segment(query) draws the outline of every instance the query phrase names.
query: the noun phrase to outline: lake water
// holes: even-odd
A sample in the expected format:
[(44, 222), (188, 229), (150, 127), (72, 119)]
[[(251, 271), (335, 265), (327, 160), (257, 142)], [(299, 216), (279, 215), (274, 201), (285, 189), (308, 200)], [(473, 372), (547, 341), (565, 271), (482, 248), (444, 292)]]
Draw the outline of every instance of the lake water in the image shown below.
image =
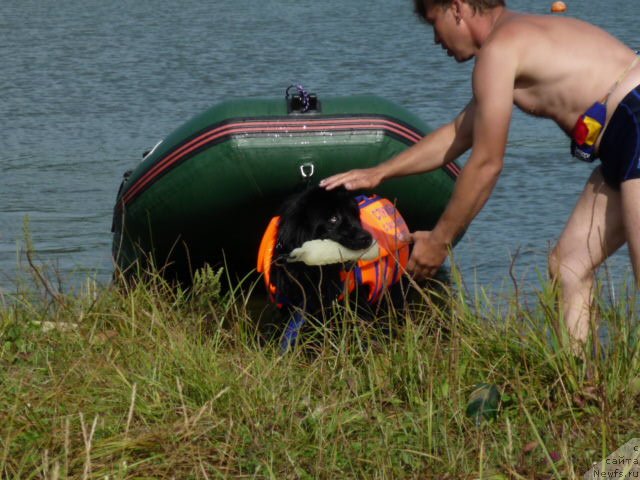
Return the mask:
[[(0, 56), (3, 60), (0, 88), (0, 291), (10, 291), (15, 282), (18, 250), (22, 242), (22, 223), (28, 215), (32, 237), (41, 261), (55, 266), (68, 286), (81, 281), (89, 272), (106, 284), (113, 269), (110, 256), (112, 207), (123, 172), (136, 164), (146, 150), (186, 120), (214, 104), (233, 97), (278, 97), (290, 83), (301, 83), (319, 95), (378, 94), (409, 108), (433, 127), (451, 119), (469, 100), (471, 64), (458, 65), (433, 44), (432, 31), (413, 16), (411, 0), (295, 0), (230, 0), (165, 2), (144, 0), (64, 0), (3, 0), (0, 18)], [(511, 129), (505, 170), (492, 198), (454, 252), (467, 285), (481, 285), (496, 291), (509, 284), (510, 257), (519, 251), (514, 271), (521, 283), (537, 282), (537, 271), (545, 272), (548, 247), (558, 236), (592, 167), (570, 159), (567, 139), (553, 123), (516, 114)], [(632, 47), (640, 47), (640, 31), (637, 26), (640, 3), (636, 0), (583, 0), (568, 2), (570, 15), (586, 19), (611, 31)], [(631, 272), (625, 250), (615, 255), (609, 264), (614, 284), (621, 283)], [(546, 14), (552, 1), (508, 1), (511, 9)]]

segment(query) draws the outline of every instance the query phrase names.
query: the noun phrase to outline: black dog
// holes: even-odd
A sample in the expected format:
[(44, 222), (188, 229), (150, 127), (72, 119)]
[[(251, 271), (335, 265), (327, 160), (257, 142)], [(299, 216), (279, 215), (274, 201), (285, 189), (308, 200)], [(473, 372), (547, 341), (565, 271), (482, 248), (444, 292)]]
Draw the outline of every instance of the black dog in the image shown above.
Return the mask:
[[(405, 265), (408, 258), (408, 246), (389, 247), (378, 232), (374, 235), (363, 226), (361, 210), (368, 207), (375, 210), (374, 216), (393, 223), (393, 227), (408, 232), (405, 223), (389, 202), (379, 197), (360, 197), (360, 203), (352, 194), (343, 189), (328, 191), (319, 187), (311, 187), (285, 200), (278, 215), (273, 219), (262, 240), (257, 269), (263, 272), (273, 300), (290, 314), (291, 318), (282, 345), (285, 350), (294, 343), (306, 316), (317, 316), (350, 288), (345, 283), (350, 271), (360, 268), (357, 278), (368, 277), (379, 279), (379, 272), (364, 274), (375, 267), (382, 251), (387, 255), (384, 266), (387, 272), (388, 284), (370, 285), (364, 295), (370, 301), (375, 301), (386, 288), (400, 279), (402, 270), (390, 256), (401, 250)], [(369, 225), (370, 230), (377, 232), (383, 227)], [(363, 258), (369, 259), (365, 266), (360, 266)]]

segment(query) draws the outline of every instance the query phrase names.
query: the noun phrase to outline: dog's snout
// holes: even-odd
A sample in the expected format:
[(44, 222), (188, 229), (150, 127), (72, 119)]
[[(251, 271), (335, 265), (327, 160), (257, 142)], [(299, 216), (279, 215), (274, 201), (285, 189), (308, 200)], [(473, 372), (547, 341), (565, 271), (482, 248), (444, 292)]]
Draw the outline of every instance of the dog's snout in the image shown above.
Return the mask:
[(363, 229), (354, 229), (353, 243), (354, 243), (353, 249), (362, 249), (367, 248), (372, 244), (373, 238), (371, 234), (367, 231)]

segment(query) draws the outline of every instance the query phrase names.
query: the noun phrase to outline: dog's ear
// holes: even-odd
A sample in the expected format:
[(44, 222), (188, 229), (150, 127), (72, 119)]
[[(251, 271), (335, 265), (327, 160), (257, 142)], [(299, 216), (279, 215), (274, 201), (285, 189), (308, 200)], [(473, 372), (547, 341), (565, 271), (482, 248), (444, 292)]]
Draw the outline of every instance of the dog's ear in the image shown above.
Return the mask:
[(313, 225), (309, 220), (310, 208), (314, 206), (323, 204), (322, 198), (324, 190), (318, 186), (311, 186), (286, 198), (282, 204), (279, 213), (281, 219), (278, 237), (279, 248), (275, 248), (278, 253), (290, 253), (293, 249), (298, 247), (307, 240), (311, 240), (313, 235)]
[(306, 216), (304, 210), (299, 208), (299, 204), (294, 203), (281, 214), (281, 218), (276, 247), (275, 252), (280, 255), (284, 254), (288, 255), (294, 248), (298, 247), (306, 241), (311, 239), (312, 233), (309, 222), (307, 222)]

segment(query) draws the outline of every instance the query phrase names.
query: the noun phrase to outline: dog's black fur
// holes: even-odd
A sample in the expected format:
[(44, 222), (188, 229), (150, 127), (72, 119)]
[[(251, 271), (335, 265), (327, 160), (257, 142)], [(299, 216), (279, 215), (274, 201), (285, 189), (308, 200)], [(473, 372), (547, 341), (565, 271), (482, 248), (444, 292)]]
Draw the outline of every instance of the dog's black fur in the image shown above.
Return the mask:
[(301, 262), (287, 262), (287, 256), (306, 241), (318, 239), (331, 239), (352, 250), (360, 250), (369, 247), (373, 240), (371, 234), (362, 227), (358, 206), (353, 194), (343, 189), (328, 191), (319, 187), (311, 187), (287, 199), (282, 206), (280, 212), (280, 223), (271, 274), (272, 282), (275, 286), (279, 300), (288, 310), (299, 309), (316, 317), (342, 293), (343, 287), (340, 277), (340, 271), (344, 269), (344, 265), (338, 264), (319, 266), (309, 266)]

